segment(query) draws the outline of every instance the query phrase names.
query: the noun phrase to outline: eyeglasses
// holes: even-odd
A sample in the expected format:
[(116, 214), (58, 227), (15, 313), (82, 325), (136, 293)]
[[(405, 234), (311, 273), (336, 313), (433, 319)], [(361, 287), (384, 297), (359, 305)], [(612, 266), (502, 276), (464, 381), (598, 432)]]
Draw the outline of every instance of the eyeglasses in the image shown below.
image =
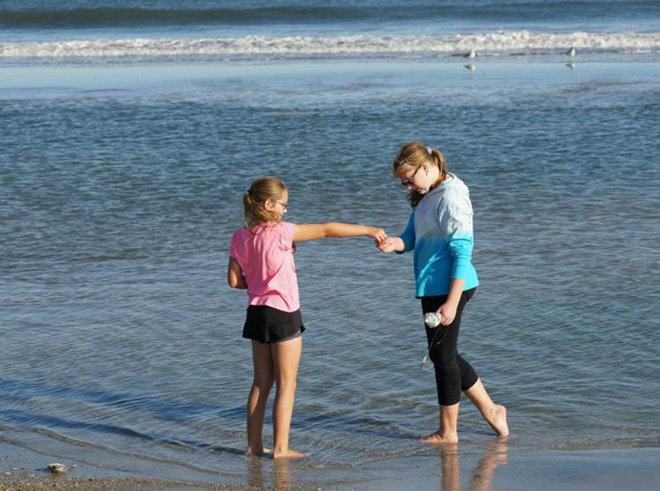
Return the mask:
[(288, 203), (287, 203), (277, 200), (276, 203), (278, 203), (282, 206), (285, 211), (288, 211)]
[(401, 181), (401, 185), (405, 187), (415, 184), (413, 183), (416, 174), (422, 166), (420, 165), (413, 173), (408, 179)]

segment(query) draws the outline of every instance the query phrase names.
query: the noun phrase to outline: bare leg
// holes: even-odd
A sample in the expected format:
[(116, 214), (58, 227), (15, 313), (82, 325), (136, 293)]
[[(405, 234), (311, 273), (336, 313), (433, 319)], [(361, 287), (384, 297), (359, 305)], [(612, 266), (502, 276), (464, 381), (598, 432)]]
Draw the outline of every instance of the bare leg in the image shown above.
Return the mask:
[(306, 455), (289, 449), (289, 434), (294, 403), (298, 369), (302, 348), (302, 338), (298, 338), (280, 343), (274, 343), (270, 345), (273, 359), (275, 380), (277, 387), (276, 396), (273, 409), (274, 441), (273, 458), (296, 458), (305, 457)]
[(478, 379), (476, 383), (464, 392), (479, 410), (484, 418), (493, 429), (498, 436), (505, 437), (509, 435), (509, 431), (507, 421), (506, 409), (504, 406), (495, 404), (490, 397), (480, 379)]
[(459, 409), (459, 403), (447, 406), (440, 406), (440, 427), (438, 431), (420, 440), (424, 443), (432, 444), (457, 443), (458, 439), (457, 429)]
[(274, 374), (273, 361), (269, 345), (252, 340), (254, 375), (253, 383), (249, 395), (247, 405), (247, 419), (248, 447), (246, 453), (249, 455), (261, 455), (269, 451), (263, 447), (262, 438), (262, 432), (265, 410), (268, 396), (274, 380)]

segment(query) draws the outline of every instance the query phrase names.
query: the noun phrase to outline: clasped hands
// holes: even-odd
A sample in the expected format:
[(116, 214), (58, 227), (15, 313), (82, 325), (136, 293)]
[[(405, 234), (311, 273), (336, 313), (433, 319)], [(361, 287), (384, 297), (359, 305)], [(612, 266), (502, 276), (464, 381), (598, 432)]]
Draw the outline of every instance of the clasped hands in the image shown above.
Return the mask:
[(404, 243), (400, 237), (389, 237), (383, 229), (378, 229), (372, 236), (374, 239), (376, 247), (383, 253), (400, 252), (404, 251)]

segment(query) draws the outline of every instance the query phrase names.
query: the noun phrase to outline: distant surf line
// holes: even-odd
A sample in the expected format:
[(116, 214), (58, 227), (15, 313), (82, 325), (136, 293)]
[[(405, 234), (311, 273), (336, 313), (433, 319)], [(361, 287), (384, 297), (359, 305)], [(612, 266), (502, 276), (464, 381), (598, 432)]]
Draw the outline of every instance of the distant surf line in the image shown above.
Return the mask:
[(152, 57), (234, 55), (280, 55), (284, 56), (307, 55), (430, 54), (452, 55), (477, 50), (480, 56), (563, 54), (570, 46), (582, 52), (649, 53), (660, 52), (660, 33), (592, 33), (578, 32), (563, 34), (522, 31), (498, 32), (441, 36), (384, 36), (362, 35), (340, 36), (289, 36), (275, 37), (265, 36), (182, 38), (132, 38), (0, 43), (0, 58), (57, 58)]

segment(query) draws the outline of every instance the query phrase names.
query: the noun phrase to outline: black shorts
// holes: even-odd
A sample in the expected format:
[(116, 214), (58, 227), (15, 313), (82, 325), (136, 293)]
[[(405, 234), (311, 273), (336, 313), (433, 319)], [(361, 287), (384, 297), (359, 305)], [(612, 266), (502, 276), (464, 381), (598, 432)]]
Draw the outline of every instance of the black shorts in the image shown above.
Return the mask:
[(293, 312), (286, 312), (267, 306), (253, 306), (248, 306), (246, 319), (243, 332), (243, 337), (257, 341), (264, 344), (282, 342), (300, 336), (305, 330), (302, 320), (300, 310)]

